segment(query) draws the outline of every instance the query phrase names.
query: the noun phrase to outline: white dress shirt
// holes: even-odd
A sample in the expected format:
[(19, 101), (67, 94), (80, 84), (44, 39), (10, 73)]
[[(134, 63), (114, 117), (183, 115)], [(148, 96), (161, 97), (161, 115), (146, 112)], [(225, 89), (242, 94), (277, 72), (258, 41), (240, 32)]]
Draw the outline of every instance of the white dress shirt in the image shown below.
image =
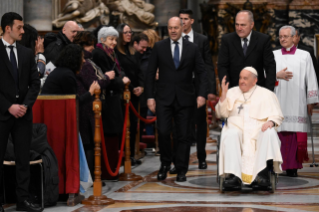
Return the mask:
[[(249, 35), (245, 38), (247, 38), (247, 48), (249, 45), (251, 36), (252, 32), (252, 30)], [(241, 38), (241, 43), (243, 48), (244, 42), (244, 38)]]
[[(6, 49), (9, 60), (10, 60), (10, 53), (11, 49), (7, 46), (9, 46), (12, 44), (10, 44), (2, 38), (3, 39), (1, 39)], [(13, 46), (14, 46), (13, 50), (16, 58), (17, 66), (18, 68), (18, 59), (17, 52), (16, 43), (15, 41), (12, 45)]]
[(186, 35), (190, 36), (188, 37), (188, 41), (194, 43), (194, 33), (192, 29), (191, 30), (188, 34), (185, 34), (183, 31), (182, 35), (183, 39), (185, 35)]
[[(177, 42), (178, 42), (179, 50), (179, 61), (181, 60), (182, 52), (183, 41), (183, 37), (181, 36)], [(175, 45), (174, 41), (170, 39), (171, 45), (172, 57), (174, 58)]]

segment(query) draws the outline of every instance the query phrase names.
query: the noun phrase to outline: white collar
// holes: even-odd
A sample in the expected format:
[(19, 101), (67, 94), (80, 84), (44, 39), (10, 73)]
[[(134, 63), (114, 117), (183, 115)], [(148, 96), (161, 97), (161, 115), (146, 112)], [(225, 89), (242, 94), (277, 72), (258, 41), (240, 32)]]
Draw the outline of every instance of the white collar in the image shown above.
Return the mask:
[[(248, 42), (250, 42), (250, 37), (251, 39), (252, 30), (249, 35), (246, 37)], [(242, 42), (244, 38), (241, 38)]]
[[(183, 39), (182, 35), (177, 41), (178, 43), (182, 45)], [(171, 44), (174, 44), (175, 41), (174, 41), (171, 39), (170, 38)]]
[(16, 40), (12, 45), (10, 44), (6, 41), (5, 41), (3, 37), (2, 36), (2, 39), (1, 39), (4, 45), (4, 46), (9, 47), (7, 46), (12, 46), (16, 47)]
[(194, 33), (192, 27), (190, 32), (186, 34), (187, 33), (182, 32), (182, 37), (185, 37), (183, 36), (188, 35), (190, 37), (194, 37)]

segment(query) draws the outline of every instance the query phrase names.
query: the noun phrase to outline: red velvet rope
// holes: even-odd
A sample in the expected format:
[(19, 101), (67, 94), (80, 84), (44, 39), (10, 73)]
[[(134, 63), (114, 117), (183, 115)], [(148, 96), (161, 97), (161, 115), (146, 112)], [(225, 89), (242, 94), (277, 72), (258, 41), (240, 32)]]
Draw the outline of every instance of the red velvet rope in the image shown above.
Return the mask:
[(147, 124), (148, 124), (152, 123), (156, 121), (157, 117), (155, 117), (152, 119), (146, 119), (140, 116), (136, 110), (131, 102), (130, 103), (130, 107), (135, 115), (136, 116), (142, 121), (146, 123)]
[[(101, 133), (102, 142), (102, 148), (104, 161), (106, 165), (107, 170), (110, 175), (114, 177), (117, 176), (119, 171), (123, 155), (124, 149), (125, 139), (127, 123), (128, 118), (129, 104), (126, 104), (125, 113), (125, 117), (124, 121), (122, 139), (120, 155), (116, 170), (115, 172), (112, 171), (110, 167), (108, 159), (107, 154), (105, 143), (104, 135), (105, 134)], [(101, 125), (102, 127), (102, 120), (100, 120)]]
[(208, 103), (212, 110), (215, 111), (215, 107), (213, 106), (211, 101), (208, 101)]

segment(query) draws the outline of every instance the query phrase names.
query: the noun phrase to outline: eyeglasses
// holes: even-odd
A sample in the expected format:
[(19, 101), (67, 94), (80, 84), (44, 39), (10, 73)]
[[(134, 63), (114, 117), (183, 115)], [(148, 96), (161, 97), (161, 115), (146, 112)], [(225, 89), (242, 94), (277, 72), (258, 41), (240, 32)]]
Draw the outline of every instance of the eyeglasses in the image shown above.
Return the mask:
[(123, 32), (123, 34), (133, 34), (133, 32), (131, 31), (125, 31), (127, 32)]
[(286, 36), (279, 36), (279, 38), (280, 40), (284, 38), (285, 39), (290, 38), (288, 37), (292, 37), (294, 36), (290, 36), (284, 35)]

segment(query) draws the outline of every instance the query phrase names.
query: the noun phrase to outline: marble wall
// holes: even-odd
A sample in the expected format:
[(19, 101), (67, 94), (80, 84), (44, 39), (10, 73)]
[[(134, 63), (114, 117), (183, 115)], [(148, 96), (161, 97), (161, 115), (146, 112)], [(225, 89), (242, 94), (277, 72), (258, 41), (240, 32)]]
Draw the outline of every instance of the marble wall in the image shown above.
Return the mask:
[(29, 24), (34, 27), (39, 31), (51, 31), (52, 29), (52, 0), (44, 0), (38, 1), (24, 0), (24, 18), (25, 23)]
[(23, 17), (23, 6), (24, 1), (22, 0), (0, 0), (0, 17), (4, 16), (2, 15), (8, 12), (15, 12), (19, 14)]

